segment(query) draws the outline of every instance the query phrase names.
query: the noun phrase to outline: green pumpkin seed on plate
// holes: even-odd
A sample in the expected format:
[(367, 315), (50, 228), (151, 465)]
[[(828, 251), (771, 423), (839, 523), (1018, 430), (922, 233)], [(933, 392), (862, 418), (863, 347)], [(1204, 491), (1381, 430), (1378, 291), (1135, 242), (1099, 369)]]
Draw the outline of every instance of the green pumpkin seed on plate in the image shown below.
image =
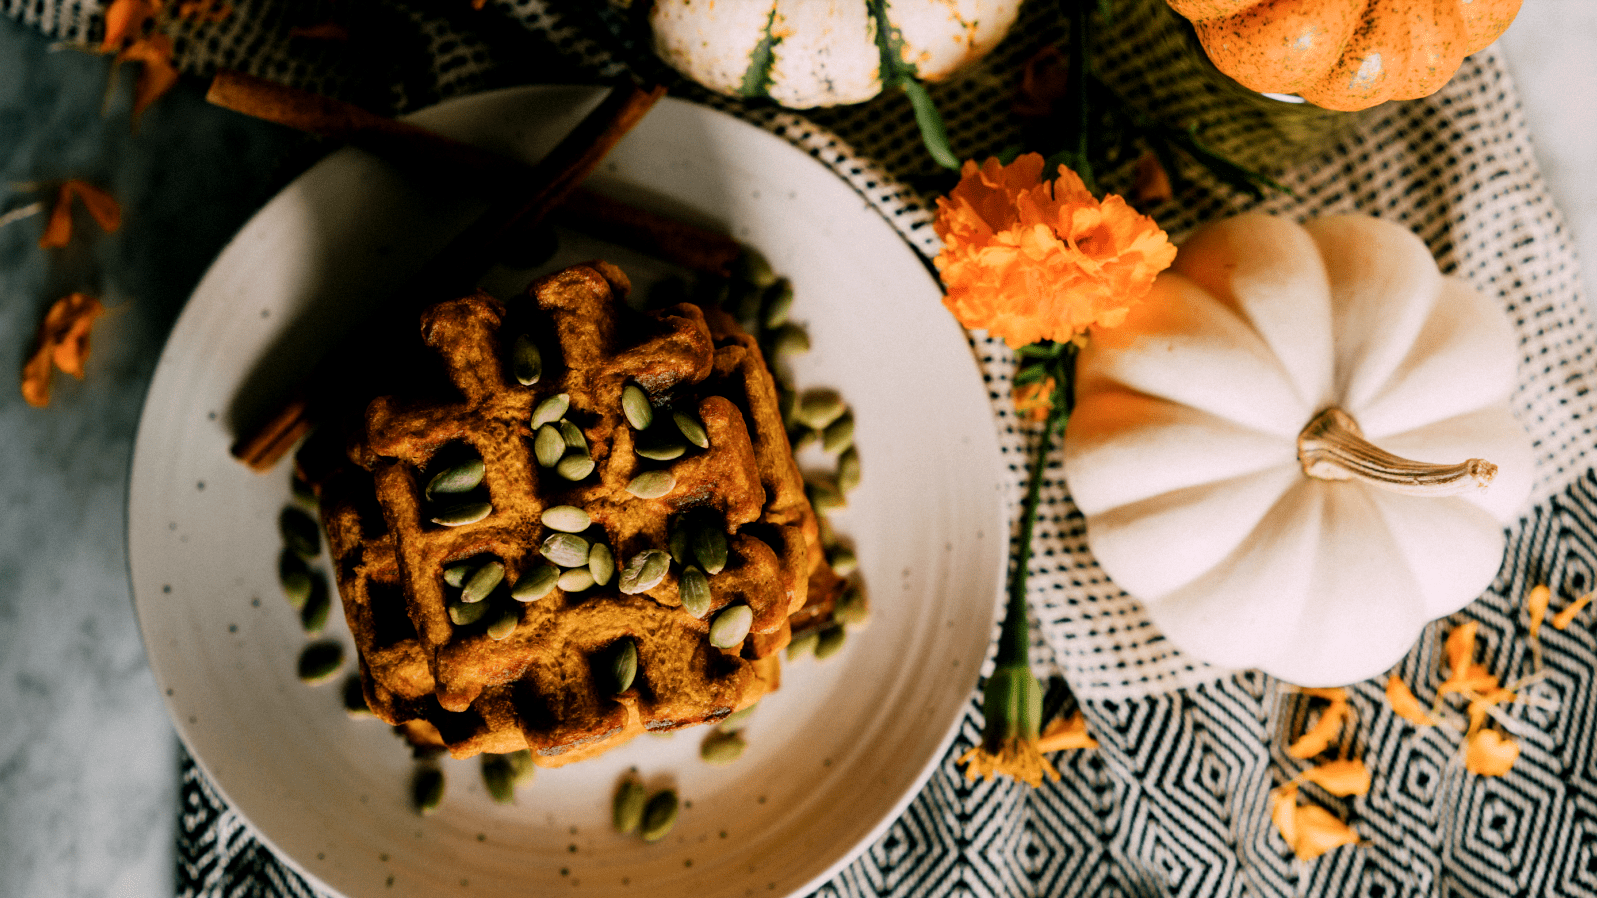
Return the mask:
[(615, 574), (615, 563), (613, 554), (606, 544), (595, 542), (590, 549), (588, 564), (588, 569), (593, 579), (594, 584), (601, 587), (608, 584)]
[(636, 642), (628, 636), (616, 642), (609, 652), (609, 671), (611, 680), (612, 692), (618, 694), (631, 688), (635, 679), (638, 668), (639, 659)]
[(511, 365), (515, 379), (522, 385), (529, 386), (537, 383), (542, 374), (542, 362), (541, 353), (535, 342), (527, 334), (517, 335), (512, 345), (511, 352)]
[(537, 428), (534, 438), (534, 455), (539, 465), (545, 468), (554, 468), (563, 458), (568, 448), (558, 428), (553, 423), (546, 423)]
[(586, 530), (591, 524), (591, 518), (587, 511), (579, 507), (568, 505), (557, 505), (545, 509), (541, 516), (541, 520), (544, 525), (554, 530), (571, 533), (580, 533)]
[(668, 572), (671, 559), (667, 553), (659, 550), (649, 549), (638, 553), (629, 560), (621, 572), (618, 583), (618, 590), (624, 594), (631, 595), (641, 594), (659, 585)]
[(297, 662), (297, 672), (300, 680), (308, 684), (319, 684), (332, 678), (342, 667), (344, 659), (344, 648), (341, 643), (331, 640), (321, 640), (309, 644), (302, 649)]
[(500, 610), (493, 622), (488, 625), (485, 632), (492, 640), (503, 640), (508, 638), (513, 634), (520, 622), (520, 606)]
[(297, 554), (306, 559), (317, 557), (321, 551), (320, 530), (316, 520), (303, 510), (295, 507), (286, 507), (281, 513), (279, 522), (281, 534), (285, 544)]
[(702, 422), (693, 414), (683, 411), (673, 412), (673, 422), (683, 437), (692, 444), (702, 449), (707, 449), (710, 445), (709, 436)]
[(809, 389), (799, 398), (795, 413), (796, 420), (808, 427), (818, 431), (823, 430), (835, 421), (844, 413), (846, 406), (840, 395), (834, 390), (823, 388)]
[(540, 552), (546, 559), (564, 568), (573, 568), (587, 565), (591, 547), (588, 541), (574, 534), (556, 532), (546, 538), (540, 547)]
[(628, 777), (619, 784), (614, 798), (612, 824), (617, 833), (628, 834), (635, 832), (641, 827), (648, 798), (648, 792), (641, 782), (632, 777)]
[(562, 591), (569, 593), (576, 593), (583, 592), (593, 587), (596, 581), (589, 567), (580, 567), (562, 571), (556, 583)]
[(698, 568), (690, 565), (683, 569), (679, 577), (679, 593), (683, 609), (693, 617), (703, 619), (710, 609), (713, 599), (708, 579), (704, 572)]
[(638, 385), (629, 383), (623, 387), (621, 395), (621, 404), (624, 416), (633, 429), (640, 432), (647, 430), (653, 422), (654, 416), (653, 407), (646, 392)]
[(431, 478), (425, 490), (425, 495), (428, 500), (434, 500), (437, 496), (445, 494), (458, 494), (470, 492), (482, 484), (485, 474), (485, 463), (480, 459), (469, 459), (440, 471)]
[(580, 452), (574, 451), (562, 458), (555, 467), (558, 474), (565, 479), (574, 483), (581, 481), (590, 475), (595, 469), (595, 462), (584, 450)]
[(511, 590), (512, 599), (522, 602), (532, 602), (544, 598), (554, 590), (561, 572), (559, 568), (551, 564), (538, 564), (521, 576)]
[(504, 579), (505, 571), (503, 564), (497, 561), (489, 561), (476, 569), (463, 585), (460, 597), (461, 602), (469, 604), (480, 602), (487, 598)]
[(814, 651), (816, 659), (825, 659), (837, 653), (842, 647), (845, 641), (846, 629), (840, 624), (833, 624), (820, 631), (817, 635)]
[(569, 409), (570, 398), (568, 393), (560, 393), (548, 397), (543, 400), (535, 407), (530, 420), (530, 426), (534, 431), (546, 425), (553, 425), (564, 417)]
[(747, 746), (746, 741), (740, 733), (723, 731), (716, 729), (707, 734), (700, 746), (700, 758), (711, 765), (725, 765), (736, 761), (744, 752)]
[(413, 809), (424, 817), (437, 812), (445, 793), (445, 780), (443, 772), (437, 767), (429, 764), (418, 767), (413, 775), (411, 783), (411, 797)]
[(492, 505), (488, 503), (464, 503), (439, 510), (432, 518), (433, 523), (448, 527), (462, 526), (478, 522), (489, 516), (492, 512)]
[(653, 842), (664, 838), (674, 826), (678, 818), (680, 809), (678, 796), (674, 790), (667, 789), (657, 792), (648, 799), (643, 811), (639, 832), (645, 841)]
[(721, 649), (731, 649), (740, 645), (749, 633), (753, 618), (753, 611), (748, 605), (740, 604), (725, 608), (715, 616), (711, 623), (709, 638), (711, 645)]
[(670, 471), (661, 469), (646, 471), (635, 476), (626, 486), (627, 491), (634, 496), (641, 499), (655, 499), (667, 495), (676, 485), (675, 477)]

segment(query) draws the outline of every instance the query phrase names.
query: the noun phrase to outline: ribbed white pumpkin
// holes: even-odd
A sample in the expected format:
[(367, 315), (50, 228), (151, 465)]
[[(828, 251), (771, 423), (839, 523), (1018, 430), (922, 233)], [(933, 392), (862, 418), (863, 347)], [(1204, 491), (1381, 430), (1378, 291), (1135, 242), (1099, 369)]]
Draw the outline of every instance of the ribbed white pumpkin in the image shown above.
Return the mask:
[[(1396, 224), (1362, 216), (1330, 217), (1306, 224), (1252, 213), (1213, 224), (1195, 234), (1122, 327), (1096, 334), (1078, 362), (1077, 405), (1067, 428), (1065, 470), (1072, 497), (1085, 516), (1089, 548), (1115, 583), (1141, 601), (1170, 642), (1199, 659), (1231, 668), (1258, 668), (1300, 686), (1341, 685), (1378, 675), (1404, 656), (1429, 621), (1459, 610), (1489, 587), (1501, 564), (1505, 524), (1518, 514), (1531, 486), (1534, 462), (1529, 439), (1508, 408), (1518, 357), (1516, 337), (1496, 304), (1459, 278), (1443, 277), (1422, 241)], [(1455, 483), (1464, 491), (1439, 497), (1404, 494), (1359, 479), (1329, 480), (1309, 475), (1299, 457), (1300, 433), (1318, 413), (1333, 407), (1348, 413), (1370, 443), (1407, 460), (1452, 464), (1481, 458), (1498, 466), (1488, 488), (1474, 486), (1461, 470), (1423, 475)]]
[(986, 54), (1004, 37), (1016, 18), (1020, 0), (818, 0), (655, 0), (649, 15), (657, 54), (680, 73), (714, 91), (733, 96), (767, 97), (790, 109), (858, 103), (875, 97), (883, 89), (882, 54), (892, 52), (921, 80), (937, 81)]

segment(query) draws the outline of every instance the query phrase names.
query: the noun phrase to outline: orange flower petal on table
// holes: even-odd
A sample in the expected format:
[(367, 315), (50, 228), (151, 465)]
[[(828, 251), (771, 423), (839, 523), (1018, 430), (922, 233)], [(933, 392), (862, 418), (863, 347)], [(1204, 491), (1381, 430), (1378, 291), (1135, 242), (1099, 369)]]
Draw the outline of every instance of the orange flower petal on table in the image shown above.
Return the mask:
[(1309, 768), (1302, 775), (1303, 779), (1320, 787), (1334, 795), (1342, 797), (1367, 794), (1371, 784), (1371, 776), (1365, 764), (1359, 759), (1348, 758), (1331, 761)]
[(1289, 847), (1295, 849), (1298, 837), (1296, 812), (1298, 788), (1294, 783), (1270, 791), (1271, 820)]
[(1330, 747), (1340, 734), (1344, 719), (1348, 716), (1349, 707), (1346, 699), (1342, 697), (1332, 698), (1330, 705), (1322, 711), (1316, 723), (1286, 749), (1287, 755), (1296, 759), (1306, 759), (1322, 753)]
[(104, 231), (113, 232), (119, 228), (121, 217), (120, 205), (105, 190), (78, 179), (69, 179), (60, 185), (50, 218), (39, 244), (43, 248), (58, 248), (66, 246), (70, 241), (73, 230), (71, 210), (74, 196), (82, 201), (86, 209)]
[(1468, 770), (1481, 776), (1501, 776), (1509, 773), (1520, 753), (1520, 746), (1516, 741), (1491, 729), (1481, 729), (1468, 738), (1465, 749), (1465, 765)]
[(1529, 618), (1528, 636), (1532, 640), (1536, 639), (1547, 612), (1551, 597), (1551, 590), (1546, 584), (1539, 584), (1530, 590), (1527, 596), (1526, 605)]
[(1173, 198), (1173, 189), (1168, 173), (1156, 154), (1147, 150), (1138, 160), (1135, 170), (1135, 190), (1138, 202), (1147, 205), (1168, 201)]
[(21, 389), (22, 395), (31, 406), (43, 407), (49, 404), (52, 366), (80, 379), (84, 376), (85, 364), (90, 348), (89, 338), (93, 323), (105, 311), (102, 303), (96, 298), (80, 293), (74, 293), (53, 303), (39, 327), (32, 352), (23, 367)]
[(233, 7), (222, 0), (184, 0), (177, 8), (177, 14), (181, 17), (210, 24), (220, 23), (232, 15)]
[(156, 101), (177, 83), (179, 75), (172, 61), (174, 46), (170, 36), (156, 32), (135, 41), (118, 55), (117, 62), (138, 62), (142, 64), (140, 73), (136, 83), (132, 115), (136, 119)]
[(1047, 45), (1031, 56), (1024, 64), (1012, 108), (1016, 115), (1027, 118), (1042, 118), (1054, 114), (1056, 107), (1068, 94), (1068, 59), (1057, 46)]
[(322, 40), (334, 42), (343, 42), (349, 40), (349, 33), (347, 28), (339, 22), (329, 21), (313, 25), (292, 27), (289, 31), (289, 37), (311, 40)]
[(1396, 675), (1391, 675), (1386, 683), (1385, 692), (1389, 705), (1397, 715), (1419, 726), (1432, 726), (1435, 722), (1405, 682)]
[(1572, 623), (1574, 619), (1593, 599), (1595, 593), (1589, 592), (1576, 599), (1568, 606), (1560, 611), (1552, 618), (1551, 623), (1555, 629), (1564, 630)]
[(1297, 840), (1292, 847), (1297, 857), (1303, 860), (1312, 860), (1335, 848), (1360, 842), (1357, 833), (1346, 823), (1324, 808), (1310, 803), (1296, 806), (1295, 813), (1295, 825)]
[(149, 0), (112, 0), (104, 14), (105, 30), (100, 49), (101, 53), (110, 53), (118, 51), (128, 42), (141, 36), (157, 10), (157, 5)]
[(944, 244), (935, 261), (945, 286), (945, 304), (965, 328), (984, 329), (1013, 348), (1044, 340), (1067, 341), (1093, 327), (1113, 327), (1123, 321), (1130, 306), (1146, 295), (1156, 276), (1174, 260), (1176, 249), (1152, 220), (1136, 212), (1117, 195), (1095, 200), (1075, 173), (1061, 165), (1056, 180), (1042, 181), (1043, 157), (1030, 152), (1006, 166), (995, 159), (965, 162), (960, 183), (939, 201), (934, 228)]
[(1048, 752), (1067, 750), (1097, 748), (1100, 744), (1088, 732), (1084, 716), (1079, 711), (1068, 718), (1055, 718), (1045, 729), (1038, 740), (1039, 751)]

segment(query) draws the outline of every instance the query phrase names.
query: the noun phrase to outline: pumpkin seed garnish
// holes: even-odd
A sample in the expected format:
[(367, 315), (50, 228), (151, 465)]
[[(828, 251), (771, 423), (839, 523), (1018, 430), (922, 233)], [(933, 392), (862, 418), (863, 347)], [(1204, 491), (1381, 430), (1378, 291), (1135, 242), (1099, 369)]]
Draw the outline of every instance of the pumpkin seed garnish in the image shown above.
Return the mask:
[(618, 786), (613, 805), (613, 826), (617, 833), (629, 834), (638, 830), (641, 826), (648, 797), (647, 791), (639, 780), (629, 777)]
[(777, 360), (797, 355), (801, 355), (810, 352), (811, 344), (808, 333), (791, 321), (777, 328), (772, 339), (773, 355)]
[(703, 571), (693, 566), (687, 566), (680, 575), (678, 587), (683, 609), (695, 618), (702, 619), (710, 609), (713, 599), (708, 579)]
[(503, 564), (497, 561), (489, 561), (478, 568), (464, 583), (459, 601), (468, 604), (478, 603), (487, 598), (504, 579), (505, 570)]
[(791, 282), (784, 278), (770, 285), (763, 293), (762, 325), (768, 329), (775, 329), (787, 324), (794, 298), (794, 292)]
[(670, 527), (668, 534), (668, 549), (673, 561), (680, 565), (686, 565), (690, 559), (690, 545), (691, 537), (688, 525), (683, 522), (679, 521)]
[(627, 492), (640, 499), (655, 499), (667, 495), (676, 485), (675, 476), (668, 470), (661, 469), (646, 471), (637, 475), (626, 486)]
[(292, 549), (285, 549), (280, 556), (279, 565), (279, 582), (291, 607), (296, 610), (301, 610), (305, 607), (313, 588), (311, 571), (301, 556)]
[(312, 572), (310, 580), (311, 586), (304, 605), (300, 611), (302, 628), (308, 635), (319, 635), (325, 627), (328, 620), (331, 608), (330, 592), (325, 578), (318, 572)]
[(673, 413), (673, 422), (684, 438), (694, 445), (702, 449), (707, 449), (710, 445), (709, 437), (703, 424), (697, 417), (687, 412), (679, 411)]
[(659, 550), (649, 549), (638, 553), (629, 560), (619, 577), (618, 588), (621, 593), (629, 595), (641, 594), (657, 586), (663, 580), (669, 569), (670, 557), (667, 553)]
[(411, 783), (411, 795), (413, 808), (421, 815), (427, 816), (437, 811), (442, 801), (445, 791), (445, 781), (443, 773), (439, 768), (429, 765), (417, 767)]
[(857, 557), (854, 551), (848, 547), (839, 545), (831, 548), (827, 551), (827, 557), (828, 563), (838, 575), (846, 577), (854, 572), (858, 566)]
[(562, 477), (571, 482), (579, 482), (589, 476), (595, 470), (595, 462), (584, 450), (579, 453), (575, 451), (561, 459), (556, 466), (557, 473)]
[(434, 523), (445, 526), (462, 526), (480, 521), (487, 517), (492, 511), (492, 505), (488, 503), (465, 503), (440, 510), (432, 519)]
[(813, 652), (817, 644), (818, 634), (816, 630), (810, 630), (794, 636), (787, 647), (786, 656), (790, 662)]
[(594, 543), (590, 549), (588, 564), (588, 568), (595, 585), (606, 586), (615, 574), (615, 563), (613, 553), (604, 543)]
[(576, 593), (585, 591), (593, 587), (596, 581), (588, 567), (571, 568), (562, 572), (557, 580), (557, 584), (562, 591), (569, 593)]
[(837, 653), (845, 643), (846, 629), (841, 624), (834, 624), (821, 630), (816, 636), (816, 641), (814, 647), (814, 654), (817, 659), (825, 659)]
[(480, 769), (485, 788), (495, 803), (508, 804), (514, 801), (514, 792), (516, 773), (514, 766), (508, 756), (504, 755), (484, 753), (480, 763)]
[(609, 670), (614, 694), (618, 694), (630, 688), (636, 676), (638, 665), (638, 653), (635, 641), (630, 638), (623, 638), (612, 647), (609, 659)]
[(635, 384), (628, 383), (622, 390), (621, 403), (624, 415), (633, 429), (640, 432), (648, 429), (653, 422), (654, 415), (653, 408), (648, 396), (643, 389)]
[(734, 276), (762, 289), (774, 284), (778, 277), (769, 261), (756, 249), (745, 246), (732, 264), (732, 272)]
[(543, 598), (553, 591), (560, 575), (560, 569), (550, 564), (540, 564), (523, 574), (511, 590), (512, 599), (523, 602), (532, 602)]
[(748, 745), (740, 733), (712, 730), (700, 744), (700, 758), (711, 765), (725, 765), (734, 762), (743, 754)]
[(560, 462), (567, 449), (564, 439), (556, 426), (547, 423), (538, 427), (534, 439), (534, 454), (539, 465), (545, 468), (553, 468)]
[(670, 788), (658, 792), (649, 798), (644, 808), (640, 824), (640, 834), (645, 841), (652, 842), (657, 841), (665, 837), (673, 827), (679, 815), (679, 801), (676, 792)]
[(851, 446), (841, 453), (838, 462), (836, 480), (839, 489), (845, 493), (852, 492), (860, 483), (861, 473), (860, 458), (856, 447)]
[(717, 723), (717, 729), (729, 733), (738, 731), (752, 716), (758, 706), (757, 702), (730, 714)]
[(546, 538), (540, 547), (540, 554), (553, 563), (565, 568), (575, 568), (587, 565), (590, 551), (590, 543), (578, 535), (566, 533), (555, 533)]
[(557, 424), (563, 440), (569, 448), (588, 454), (588, 443), (581, 429), (571, 421), (563, 418)]
[(856, 624), (864, 621), (868, 613), (864, 592), (858, 584), (850, 583), (837, 599), (834, 607), (833, 618), (840, 623), (847, 624)]
[(821, 444), (824, 451), (833, 454), (838, 454), (853, 446), (855, 422), (851, 411), (845, 411), (838, 418), (824, 428), (821, 434)]
[(451, 621), (457, 626), (469, 626), (478, 622), (486, 615), (490, 603), (479, 602), (475, 603), (449, 602), (446, 607)]
[(847, 408), (841, 397), (835, 390), (819, 388), (806, 391), (800, 398), (795, 411), (795, 418), (801, 423), (815, 430), (823, 430), (839, 418)]
[(669, 461), (677, 459), (686, 453), (687, 449), (686, 443), (679, 441), (656, 442), (640, 443), (635, 450), (638, 455), (644, 458), (657, 461)]
[(542, 524), (554, 530), (571, 533), (581, 533), (591, 525), (591, 517), (584, 509), (569, 505), (559, 505), (546, 508), (541, 516)]
[(474, 570), (474, 565), (470, 562), (462, 562), (446, 566), (441, 574), (444, 582), (448, 586), (457, 588), (462, 587), (469, 576)]
[(716, 615), (711, 624), (709, 638), (711, 645), (723, 649), (730, 649), (739, 646), (748, 634), (753, 620), (753, 611), (747, 604), (739, 604), (726, 608)]
[(311, 643), (302, 650), (298, 658), (297, 671), (300, 680), (308, 684), (317, 684), (327, 681), (338, 672), (344, 662), (344, 649), (341, 643), (331, 640), (323, 640)]
[(470, 459), (440, 471), (432, 477), (425, 489), (425, 497), (430, 500), (441, 494), (456, 494), (469, 492), (477, 488), (483, 481), (485, 474), (485, 463), (480, 459)]
[(569, 409), (570, 403), (570, 397), (568, 393), (560, 393), (548, 397), (543, 400), (535, 407), (530, 420), (530, 427), (535, 430), (545, 425), (551, 425), (563, 418)]
[(531, 385), (537, 383), (541, 376), (542, 370), (541, 354), (537, 346), (527, 334), (521, 334), (513, 342), (511, 354), (513, 372), (517, 381), (523, 385)]
[(316, 520), (300, 508), (288, 507), (283, 510), (280, 516), (280, 529), (285, 545), (303, 558), (309, 559), (317, 557), (320, 553), (320, 531)]
[(826, 475), (814, 475), (806, 479), (805, 490), (813, 508), (820, 515), (845, 507), (846, 502), (833, 477)]
[(503, 640), (512, 635), (520, 622), (520, 608), (509, 608), (501, 611), (498, 617), (487, 627), (486, 632), (489, 637), (495, 640)]
[(360, 675), (351, 675), (345, 679), (342, 691), (343, 704), (347, 715), (353, 718), (366, 718), (374, 716), (366, 699), (362, 682)]
[(704, 572), (711, 575), (719, 573), (725, 568), (728, 560), (728, 546), (725, 531), (711, 524), (704, 524), (695, 528), (692, 535), (692, 546), (693, 552)]

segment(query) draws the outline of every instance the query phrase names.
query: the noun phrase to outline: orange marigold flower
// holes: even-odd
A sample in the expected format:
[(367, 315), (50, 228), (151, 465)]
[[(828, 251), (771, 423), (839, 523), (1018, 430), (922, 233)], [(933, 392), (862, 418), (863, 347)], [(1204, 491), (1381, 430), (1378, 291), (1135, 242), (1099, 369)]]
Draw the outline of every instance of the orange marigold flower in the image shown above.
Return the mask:
[(1286, 843), (1299, 859), (1307, 861), (1315, 859), (1326, 852), (1342, 845), (1355, 844), (1359, 841), (1357, 834), (1344, 822), (1327, 810), (1317, 805), (1298, 802), (1298, 788), (1294, 783), (1272, 790), (1270, 797), (1272, 821)]
[(89, 336), (93, 323), (104, 311), (103, 304), (96, 298), (80, 293), (74, 293), (53, 303), (38, 329), (33, 350), (23, 367), (21, 389), (23, 397), (32, 406), (43, 407), (49, 404), (52, 366), (80, 379), (84, 376), (86, 359), (89, 352)]
[(1389, 704), (1397, 715), (1418, 726), (1432, 726), (1435, 722), (1408, 686), (1401, 678), (1394, 674), (1389, 677), (1385, 689), (1385, 693)]
[(1321, 713), (1316, 723), (1286, 749), (1287, 756), (1297, 759), (1307, 759), (1326, 751), (1340, 735), (1344, 721), (1350, 714), (1351, 709), (1345, 696), (1338, 696), (1331, 699), (1331, 703)]
[(1042, 181), (1043, 157), (1031, 152), (1006, 165), (993, 158), (980, 165), (966, 161), (959, 184), (939, 202), (934, 228), (944, 245), (935, 262), (946, 289), (945, 303), (965, 328), (984, 329), (1013, 348), (1043, 340), (1066, 341), (1092, 327), (1111, 327), (1123, 322), (1130, 306), (1146, 295), (1158, 273), (1174, 261), (1176, 249), (1153, 220), (1136, 212), (1118, 195), (1095, 200), (1077, 174), (1062, 165), (1055, 181)]
[(119, 228), (121, 219), (121, 206), (104, 190), (79, 179), (69, 179), (61, 184), (49, 220), (39, 242), (40, 248), (57, 248), (67, 246), (72, 236), (72, 201), (75, 196), (83, 203), (86, 209), (104, 231), (113, 232)]
[(1473, 734), (1467, 741), (1465, 753), (1465, 766), (1469, 771), (1482, 776), (1503, 776), (1511, 770), (1520, 753), (1520, 746), (1515, 740), (1491, 729), (1481, 729)]

